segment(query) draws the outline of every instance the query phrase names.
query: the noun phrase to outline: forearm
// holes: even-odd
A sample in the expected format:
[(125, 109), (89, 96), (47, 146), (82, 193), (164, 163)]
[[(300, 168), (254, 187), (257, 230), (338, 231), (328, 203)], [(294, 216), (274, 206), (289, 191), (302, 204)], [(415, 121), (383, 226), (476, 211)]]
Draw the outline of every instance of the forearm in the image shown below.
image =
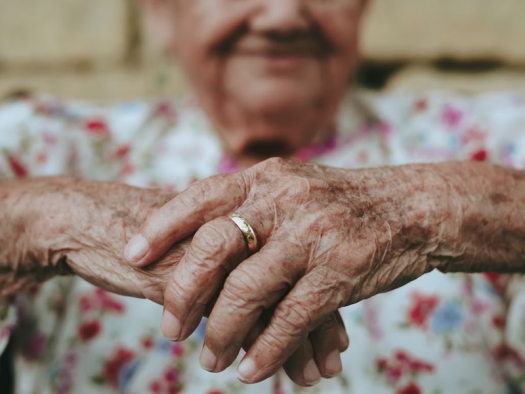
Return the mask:
[(525, 272), (525, 172), (486, 164), (465, 162), (453, 162), (436, 165), (438, 173), (448, 187), (447, 209), (451, 214), (443, 218), (443, 224), (440, 228), (439, 243), (429, 256), (430, 263), (444, 272), (497, 272), (518, 273)]
[[(71, 273), (63, 256), (54, 252), (59, 243), (56, 226), (60, 223), (60, 215), (55, 204), (44, 204), (45, 196), (63, 187), (66, 181), (66, 178), (34, 179), (1, 181), (0, 186), (0, 218), (0, 296), (12, 296), (28, 285), (44, 281), (58, 274)], [(51, 221), (46, 221), (45, 216), (55, 218)]]
[[(128, 239), (135, 233), (151, 211), (160, 207), (173, 197), (172, 193), (133, 188), (123, 184), (85, 181), (72, 178), (61, 177), (6, 181), (0, 183), (0, 218), (0, 296), (11, 296), (28, 285), (44, 281), (54, 276), (75, 273), (94, 283), (112, 290), (118, 277), (135, 278), (132, 269), (122, 262), (121, 255)], [(140, 296), (135, 289), (133, 295)]]

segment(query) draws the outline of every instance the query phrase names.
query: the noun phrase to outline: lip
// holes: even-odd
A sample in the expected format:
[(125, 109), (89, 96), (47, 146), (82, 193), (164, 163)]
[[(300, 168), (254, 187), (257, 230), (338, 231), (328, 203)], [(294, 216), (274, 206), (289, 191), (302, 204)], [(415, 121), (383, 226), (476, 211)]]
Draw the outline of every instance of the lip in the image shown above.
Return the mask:
[(275, 58), (287, 58), (291, 57), (304, 58), (319, 58), (327, 55), (327, 49), (319, 45), (305, 43), (302, 45), (264, 45), (248, 47), (240, 45), (233, 49), (237, 54), (251, 55)]
[(285, 55), (283, 54), (276, 55), (275, 53), (263, 52), (239, 52), (234, 54), (241, 58), (245, 58), (256, 61), (258, 62), (271, 71), (280, 72), (295, 71), (307, 62), (314, 60), (319, 60), (320, 58), (311, 54), (306, 54), (290, 53)]
[(260, 54), (255, 56), (260, 59), (266, 66), (276, 69), (281, 70), (288, 70), (295, 69), (301, 66), (305, 62), (309, 60), (315, 59), (315, 57), (302, 55), (293, 54), (282, 56), (278, 56), (267, 54)]

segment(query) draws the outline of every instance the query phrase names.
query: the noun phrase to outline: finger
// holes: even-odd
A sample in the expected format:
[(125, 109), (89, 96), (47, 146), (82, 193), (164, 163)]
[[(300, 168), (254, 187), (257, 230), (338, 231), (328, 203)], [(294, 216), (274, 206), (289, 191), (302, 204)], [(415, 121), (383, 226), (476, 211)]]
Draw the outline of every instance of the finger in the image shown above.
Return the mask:
[(338, 375), (342, 369), (342, 365), (340, 353), (340, 324), (335, 314), (339, 312), (336, 312), (327, 318), (315, 329), (310, 334), (310, 338), (312, 342), (315, 359), (317, 365), (323, 378), (331, 378)]
[[(321, 375), (315, 360), (311, 341), (308, 337), (304, 343), (300, 346), (284, 364), (283, 368), (288, 377), (297, 385), (305, 387), (312, 386), (319, 382)], [(247, 352), (251, 346), (264, 330), (271, 314), (266, 318), (267, 313), (263, 313), (262, 318), (258, 320), (254, 326), (250, 331), (242, 346)]]
[(273, 375), (283, 363), (300, 344), (310, 331), (319, 325), (323, 318), (336, 310), (340, 302), (337, 290), (323, 282), (333, 283), (334, 279), (329, 276), (311, 272), (300, 280), (277, 307), (269, 325), (252, 346), (237, 369), (239, 379), (246, 383), (254, 383), (259, 382)]
[(188, 337), (197, 327), (206, 309), (206, 305), (211, 303), (214, 297), (219, 291), (227, 274), (241, 262), (247, 255), (246, 244), (242, 234), (234, 223), (227, 218), (222, 217), (212, 221), (201, 227), (194, 237), (186, 253), (180, 262), (175, 268), (168, 282), (164, 295), (164, 312), (161, 325), (161, 330), (164, 336), (171, 340), (182, 340)]
[(334, 313), (335, 318), (338, 320), (339, 342), (340, 346), (339, 349), (341, 353), (346, 351), (348, 348), (350, 344), (350, 339), (347, 333), (345, 325), (341, 315), (339, 311), (338, 311)]
[(202, 181), (196, 182), (161, 208), (150, 215), (146, 221), (141, 227), (140, 232), (129, 241), (124, 252), (125, 259), (131, 266), (142, 267), (157, 260), (175, 243), (194, 233), (205, 223), (211, 220), (227, 214), (239, 207), (245, 201), (247, 194), (247, 188), (242, 173), (237, 173), (212, 177)]
[(321, 380), (322, 376), (315, 359), (313, 346), (310, 338), (307, 338), (290, 357), (286, 361), (283, 366), (284, 370), (292, 381), (300, 386), (305, 387), (313, 386)]
[[(228, 277), (213, 309), (208, 320), (205, 338), (206, 346), (203, 350), (206, 354), (205, 368), (214, 371), (221, 371), (228, 367), (235, 359), (241, 346), (254, 324), (260, 317), (263, 311), (271, 307), (288, 292), (296, 279), (293, 264), (295, 259), (292, 248), (285, 245), (269, 243), (257, 253), (241, 263)], [(307, 335), (302, 338), (306, 339)]]

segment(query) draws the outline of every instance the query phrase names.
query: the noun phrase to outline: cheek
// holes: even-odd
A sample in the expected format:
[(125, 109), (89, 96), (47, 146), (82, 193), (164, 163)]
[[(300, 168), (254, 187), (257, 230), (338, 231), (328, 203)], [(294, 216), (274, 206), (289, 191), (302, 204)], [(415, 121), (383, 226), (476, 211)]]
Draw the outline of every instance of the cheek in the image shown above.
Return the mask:
[[(215, 54), (215, 48), (243, 25), (251, 12), (250, 7), (252, 2), (235, 2), (232, 7), (231, 1), (225, 0), (192, 0), (184, 3), (178, 11), (176, 18), (176, 31), (177, 43), (176, 54), (184, 66), (194, 85), (199, 90), (214, 90), (218, 87), (224, 67), (224, 60)], [(230, 7), (225, 7), (224, 3), (228, 3)]]
[(337, 54), (341, 59), (345, 59), (349, 63), (354, 63), (358, 57), (358, 45), (359, 31), (362, 13), (361, 8), (355, 5), (348, 5), (346, 6), (340, 6), (328, 7), (320, 9), (313, 9), (312, 14), (317, 23), (320, 27), (324, 34), (335, 47)]
[(232, 3), (226, 0), (193, 0), (185, 2), (186, 6), (180, 6), (176, 17), (176, 33), (178, 45), (178, 51), (180, 56), (198, 60), (203, 60), (214, 56), (214, 49), (226, 39), (239, 30), (249, 17), (252, 8), (247, 7), (245, 2), (235, 2), (234, 6), (226, 7), (225, 3)]

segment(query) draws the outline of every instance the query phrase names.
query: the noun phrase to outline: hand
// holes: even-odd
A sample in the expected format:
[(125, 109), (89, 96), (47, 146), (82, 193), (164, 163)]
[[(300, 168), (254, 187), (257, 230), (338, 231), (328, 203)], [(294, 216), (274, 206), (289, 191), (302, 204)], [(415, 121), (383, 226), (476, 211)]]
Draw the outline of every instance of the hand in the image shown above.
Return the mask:
[[(209, 370), (220, 371), (232, 363), (254, 323), (263, 315), (270, 315), (268, 325), (251, 346), (238, 369), (240, 380), (253, 384), (272, 375), (325, 318), (344, 306), (407, 283), (432, 269), (428, 254), (435, 249), (431, 239), (446, 229), (441, 226), (446, 216), (454, 214), (448, 208), (442, 179), (434, 174), (431, 166), (418, 166), (349, 171), (276, 159), (272, 159), (239, 173), (213, 177), (195, 184), (148, 218), (137, 237), (128, 246), (127, 261), (136, 266), (144, 266), (157, 260), (171, 245), (198, 230), (186, 254), (174, 271), (165, 293), (165, 311), (162, 328), (164, 334), (173, 339), (184, 339), (194, 330), (205, 306), (220, 292), (208, 321), (201, 361)], [(239, 264), (230, 258), (245, 249), (238, 227), (225, 216), (233, 211), (240, 212), (254, 228), (261, 247), (259, 251)], [(428, 190), (436, 193), (446, 203), (439, 205)], [(320, 369), (326, 372), (330, 368), (326, 365)]]
[[(27, 284), (42, 281), (56, 274), (75, 273), (91, 283), (117, 294), (149, 299), (163, 305), (165, 288), (174, 268), (178, 264), (188, 247), (189, 240), (176, 244), (156, 263), (143, 270), (137, 270), (124, 263), (123, 252), (125, 244), (137, 231), (148, 215), (152, 214), (176, 195), (158, 190), (134, 188), (123, 184), (83, 181), (70, 178), (43, 178), (23, 181), (5, 181), (1, 184), (0, 197), (10, 208), (9, 221), (4, 220), (0, 229), (0, 242), (12, 248), (2, 248), (0, 260), (15, 263), (14, 275), (8, 277), (0, 275), (1, 290), (13, 294)], [(317, 368), (304, 355), (312, 352), (312, 344), (307, 340), (303, 346), (294, 353), (286, 363), (285, 370), (294, 381), (303, 385), (320, 378)], [(335, 330), (343, 339), (337, 342), (343, 351), (349, 344), (340, 316), (336, 314), (319, 329), (319, 338), (312, 343), (321, 351), (331, 346), (333, 335), (327, 338), (321, 335), (323, 331)], [(264, 328), (264, 323), (260, 320), (253, 328), (243, 345), (246, 349)], [(246, 255), (243, 249), (235, 259), (244, 259)], [(11, 229), (22, 228), (24, 237)], [(5, 279), (11, 284), (6, 286)]]

